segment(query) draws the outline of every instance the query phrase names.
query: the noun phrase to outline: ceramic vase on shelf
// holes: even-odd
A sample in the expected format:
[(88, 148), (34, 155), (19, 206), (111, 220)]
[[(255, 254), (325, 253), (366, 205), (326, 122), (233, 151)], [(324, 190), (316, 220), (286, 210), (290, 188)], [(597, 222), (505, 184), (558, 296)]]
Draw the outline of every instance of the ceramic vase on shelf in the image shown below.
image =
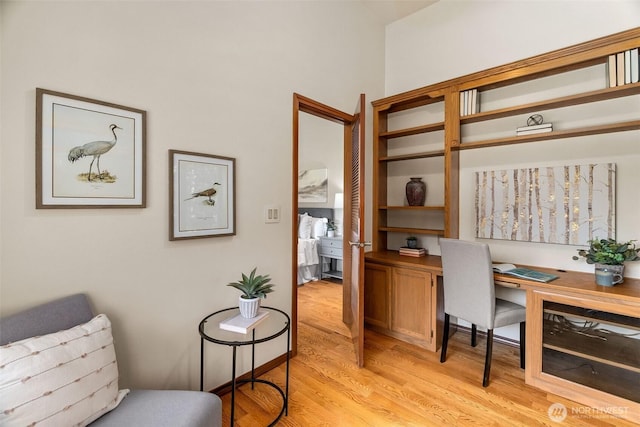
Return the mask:
[(624, 278), (624, 264), (618, 265), (610, 265), (595, 263), (594, 266), (595, 280), (598, 285), (605, 286), (613, 286), (622, 282)]
[(422, 180), (422, 178), (416, 177), (412, 177), (406, 185), (406, 195), (407, 201), (409, 206), (423, 206), (425, 202), (426, 196), (426, 184)]
[(250, 299), (246, 299), (239, 296), (239, 307), (242, 317), (249, 319), (257, 316), (260, 306), (260, 297)]

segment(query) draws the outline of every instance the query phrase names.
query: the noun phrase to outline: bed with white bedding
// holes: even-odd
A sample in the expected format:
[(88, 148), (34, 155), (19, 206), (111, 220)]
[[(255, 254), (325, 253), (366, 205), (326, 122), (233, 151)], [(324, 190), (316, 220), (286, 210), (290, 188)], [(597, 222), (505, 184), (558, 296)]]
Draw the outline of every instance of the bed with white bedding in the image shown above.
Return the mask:
[(297, 277), (297, 283), (300, 285), (310, 281), (318, 280), (322, 271), (321, 260), (318, 254), (318, 250), (320, 242), (319, 238), (326, 234), (328, 220), (334, 217), (333, 209), (327, 208), (298, 208), (298, 243), (297, 268), (298, 272)]

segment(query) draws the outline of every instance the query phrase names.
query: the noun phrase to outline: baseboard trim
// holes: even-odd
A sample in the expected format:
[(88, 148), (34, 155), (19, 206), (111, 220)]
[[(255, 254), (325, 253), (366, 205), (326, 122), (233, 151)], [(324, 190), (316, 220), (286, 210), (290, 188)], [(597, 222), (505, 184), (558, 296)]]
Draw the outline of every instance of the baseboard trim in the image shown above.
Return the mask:
[[(494, 342), (498, 342), (504, 344), (519, 348), (520, 342), (516, 340), (510, 338), (499, 336), (494, 334)], [(466, 333), (471, 334), (471, 329), (472, 328), (460, 325), (457, 325), (458, 330)], [(487, 337), (487, 333), (484, 331), (477, 330), (477, 335)]]

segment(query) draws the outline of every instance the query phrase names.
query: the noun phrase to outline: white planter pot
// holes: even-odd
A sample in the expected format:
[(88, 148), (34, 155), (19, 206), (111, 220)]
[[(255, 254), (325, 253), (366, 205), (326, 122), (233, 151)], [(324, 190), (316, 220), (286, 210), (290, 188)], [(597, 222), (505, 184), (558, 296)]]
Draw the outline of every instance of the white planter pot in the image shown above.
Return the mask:
[(328, 230), (327, 233), (327, 237), (334, 237), (335, 235), (335, 231), (333, 230)]
[(246, 299), (239, 296), (239, 307), (242, 317), (247, 318), (252, 318), (257, 316), (260, 306), (260, 298)]

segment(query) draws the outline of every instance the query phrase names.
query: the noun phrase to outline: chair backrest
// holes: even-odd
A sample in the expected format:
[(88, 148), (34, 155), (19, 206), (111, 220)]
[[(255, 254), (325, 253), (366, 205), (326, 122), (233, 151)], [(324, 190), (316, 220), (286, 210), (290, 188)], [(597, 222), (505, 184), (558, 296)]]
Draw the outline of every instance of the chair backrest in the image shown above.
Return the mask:
[(491, 257), (488, 245), (483, 243), (463, 241), (455, 239), (441, 238), (440, 242), (443, 271), (444, 311), (448, 314), (485, 328), (493, 329), (495, 312), (495, 292)]
[(75, 294), (33, 307), (0, 319), (0, 345), (18, 341), (35, 336), (45, 335), (67, 329), (90, 321), (94, 316), (86, 294)]

